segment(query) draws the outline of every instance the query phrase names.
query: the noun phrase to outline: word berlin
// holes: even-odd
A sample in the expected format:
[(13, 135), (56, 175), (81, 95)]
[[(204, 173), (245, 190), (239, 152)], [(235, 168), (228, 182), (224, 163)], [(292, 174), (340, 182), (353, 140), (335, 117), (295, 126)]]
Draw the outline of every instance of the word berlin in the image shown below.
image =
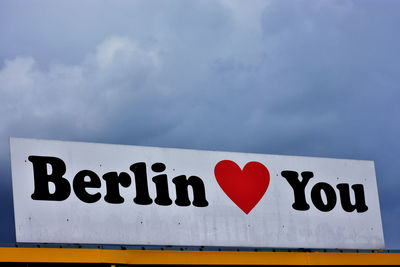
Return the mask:
[[(217, 181), (227, 196), (240, 208), (247, 214), (251, 211), (267, 191), (270, 179), (268, 169), (262, 164), (258, 162), (250, 162), (241, 170), (234, 161), (222, 160), (216, 166), (214, 171)], [(56, 157), (31, 155), (27, 158), (32, 163), (34, 179), (34, 191), (30, 198), (34, 200), (57, 201), (64, 201), (71, 195), (71, 183), (64, 177), (67, 167), (64, 161)], [(325, 182), (318, 182), (311, 189), (311, 201), (315, 208), (322, 212), (330, 212), (336, 205), (339, 197), (343, 211), (361, 213), (369, 210), (365, 200), (364, 185), (357, 184), (340, 183), (336, 185), (338, 196), (333, 186)], [(133, 175), (135, 184), (136, 196), (132, 201), (137, 205), (149, 205), (153, 203), (163, 206), (168, 206), (173, 204), (168, 191), (168, 176), (163, 173), (166, 169), (166, 165), (160, 162), (156, 162), (150, 166), (153, 174), (151, 179), (155, 186), (156, 196), (153, 200), (150, 196), (148, 188), (148, 167), (144, 161), (132, 164), (129, 168)], [(176, 196), (174, 203), (178, 206), (208, 207), (209, 203), (206, 197), (206, 189), (201, 177), (195, 176), (178, 175), (171, 180), (175, 184)], [(310, 205), (306, 200), (306, 188), (310, 179), (314, 178), (314, 173), (310, 171), (297, 172), (292, 170), (281, 170), (281, 178), (286, 180), (293, 193), (294, 200), (292, 208), (299, 211), (309, 210)], [(100, 192), (90, 193), (86, 189), (99, 189), (102, 185), (99, 175), (91, 170), (82, 170), (76, 173), (72, 181), (72, 187), (75, 194), (80, 200), (86, 203), (93, 203), (99, 201), (102, 197)], [(115, 204), (122, 204), (125, 200), (120, 193), (120, 187), (129, 187), (132, 183), (131, 175), (126, 172), (118, 173), (114, 171), (103, 174), (102, 178), (105, 182), (106, 192), (103, 199), (108, 203)], [(189, 185), (193, 193), (191, 202), (189, 195)], [(350, 186), (354, 196), (351, 201)], [(53, 190), (49, 187), (50, 183), (54, 185)], [(246, 186), (254, 181), (255, 185)], [(226, 180), (221, 179), (226, 176)]]

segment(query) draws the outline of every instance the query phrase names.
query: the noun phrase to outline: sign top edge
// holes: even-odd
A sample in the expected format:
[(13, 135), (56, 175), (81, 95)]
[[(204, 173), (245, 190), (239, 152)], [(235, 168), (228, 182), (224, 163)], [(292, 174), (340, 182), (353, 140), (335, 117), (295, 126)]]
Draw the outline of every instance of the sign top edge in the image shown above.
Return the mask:
[(189, 148), (165, 147), (159, 146), (137, 145), (127, 144), (105, 143), (94, 142), (82, 141), (78, 141), (62, 140), (50, 139), (32, 138), (16, 137), (10, 136), (9, 139), (10, 145), (13, 140), (38, 141), (68, 143), (86, 144), (101, 145), (111, 146), (138, 147), (142, 147), (160, 149), (168, 149), (188, 151), (216, 152), (229, 153), (236, 153), (252, 155), (261, 155), (276, 156), (293, 157), (297, 157), (315, 159), (327, 159), (338, 160), (355, 161), (370, 162), (374, 164), (374, 160), (358, 159), (347, 158), (325, 157), (297, 155), (275, 154), (264, 153), (250, 152), (246, 152), (223, 150), (197, 149)]

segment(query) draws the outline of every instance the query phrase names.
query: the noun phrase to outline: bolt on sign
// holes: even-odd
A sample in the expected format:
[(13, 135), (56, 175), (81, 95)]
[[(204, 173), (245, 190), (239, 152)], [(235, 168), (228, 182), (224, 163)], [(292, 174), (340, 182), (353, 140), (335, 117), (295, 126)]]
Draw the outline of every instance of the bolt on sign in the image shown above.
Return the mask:
[(219, 246), (329, 248), (377, 249), (384, 248), (384, 243), (374, 163), (369, 161), (209, 151), (87, 143), (11, 138), (10, 143), (16, 235), (17, 242), (78, 243), (196, 246)]

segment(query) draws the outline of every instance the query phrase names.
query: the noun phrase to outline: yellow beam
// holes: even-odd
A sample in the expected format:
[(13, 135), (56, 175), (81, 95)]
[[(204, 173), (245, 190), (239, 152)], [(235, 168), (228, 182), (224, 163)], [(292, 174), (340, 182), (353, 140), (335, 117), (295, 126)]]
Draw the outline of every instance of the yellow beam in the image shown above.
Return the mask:
[(336, 253), (328, 252), (324, 253), (318, 252), (239, 252), (217, 251), (156, 251), (95, 249), (42, 248), (0, 248), (0, 262), (31, 262), (38, 263), (42, 262), (57, 263), (98, 263), (121, 264), (156, 264), (217, 265), (400, 265), (400, 253)]

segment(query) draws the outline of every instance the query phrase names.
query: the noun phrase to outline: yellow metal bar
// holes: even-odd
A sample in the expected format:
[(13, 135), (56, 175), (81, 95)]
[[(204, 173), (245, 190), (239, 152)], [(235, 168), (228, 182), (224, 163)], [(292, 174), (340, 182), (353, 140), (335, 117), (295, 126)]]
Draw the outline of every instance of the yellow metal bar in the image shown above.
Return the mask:
[(56, 263), (98, 263), (121, 264), (164, 264), (209, 265), (400, 265), (400, 253), (334, 253), (328, 252), (324, 253), (318, 252), (238, 252), (216, 251), (156, 251), (92, 249), (43, 248), (0, 248), (0, 262), (28, 262), (39, 263), (43, 262)]

